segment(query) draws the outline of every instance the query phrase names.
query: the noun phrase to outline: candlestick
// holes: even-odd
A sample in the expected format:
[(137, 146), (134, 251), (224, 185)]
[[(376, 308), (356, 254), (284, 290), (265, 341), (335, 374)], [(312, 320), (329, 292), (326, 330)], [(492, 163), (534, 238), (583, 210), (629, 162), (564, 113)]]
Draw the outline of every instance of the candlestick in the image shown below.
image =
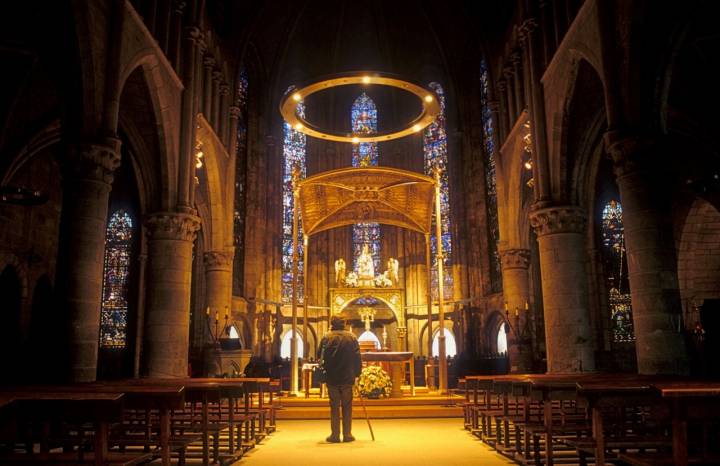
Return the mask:
[(229, 310), (228, 306), (225, 306), (225, 320), (227, 321), (229, 317)]
[(525, 301), (525, 310), (528, 310), (529, 308), (529, 306), (528, 301)]
[(215, 322), (217, 323), (219, 319), (218, 318), (219, 314), (217, 310), (216, 312), (215, 317)]
[(519, 311), (518, 307), (515, 307), (514, 313), (515, 311), (515, 316), (518, 317), (519, 315)]
[(504, 309), (506, 312), (507, 314), (508, 308), (508, 304), (506, 301), (504, 304)]
[(206, 311), (206, 315), (209, 316), (210, 314), (210, 306), (207, 306)]

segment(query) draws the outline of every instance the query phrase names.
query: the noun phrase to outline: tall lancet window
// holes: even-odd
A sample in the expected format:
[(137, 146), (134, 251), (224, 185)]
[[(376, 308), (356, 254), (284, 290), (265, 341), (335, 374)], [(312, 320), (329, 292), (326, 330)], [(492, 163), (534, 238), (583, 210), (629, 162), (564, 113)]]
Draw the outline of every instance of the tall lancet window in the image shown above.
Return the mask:
[(128, 291), (128, 281), (129, 275), (133, 234), (133, 221), (130, 215), (122, 208), (112, 213), (106, 229), (102, 297), (100, 321), (100, 346), (111, 348), (125, 348), (127, 341)]
[[(294, 203), (292, 181), (293, 167), (297, 165), (300, 169), (302, 179), (306, 174), (306, 136), (292, 128), (286, 121), (284, 127), (284, 139), (283, 152), (284, 160), (283, 183), (283, 224), (282, 257), (282, 299), (286, 304), (292, 301), (292, 288), (293, 266), (292, 254), (293, 238), (292, 234), (293, 226), (293, 213)], [(303, 284), (303, 256), (302, 225), (299, 218), (298, 225), (298, 285)], [(302, 102), (297, 105), (297, 114), (305, 117), (305, 106)], [(298, 286), (298, 302), (304, 302), (303, 286)]]
[(492, 291), (499, 292), (502, 288), (502, 274), (500, 258), (497, 248), (497, 244), (500, 238), (497, 208), (497, 200), (495, 154), (496, 149), (494, 141), (495, 135), (495, 130), (490, 103), (490, 77), (486, 61), (482, 60), (480, 64), (481, 98), (481, 111), (483, 130), (485, 165), (486, 205), (488, 232), (488, 255), (490, 259), (490, 275)]
[[(380, 271), (380, 227), (378, 223), (360, 223), (353, 226), (352, 234), (353, 250), (353, 270), (357, 269), (356, 262), (362, 251), (363, 245), (367, 244), (372, 255), (376, 273)], [(377, 132), (377, 109), (375, 103), (364, 91), (354, 102), (351, 108), (351, 123), (353, 134), (372, 134)], [(352, 145), (352, 166), (357, 167), (377, 166), (379, 155), (377, 143), (362, 143)]]
[(623, 212), (621, 204), (615, 200), (611, 200), (603, 207), (601, 228), (602, 256), (610, 309), (610, 315), (612, 322), (613, 342), (630, 342), (635, 340), (633, 325), (631, 297), (629, 287), (626, 252), (625, 250), (624, 235)]
[(239, 111), (238, 122), (236, 130), (237, 134), (236, 153), (235, 184), (234, 209), (233, 215), (234, 243), (235, 249), (233, 267), (233, 294), (242, 294), (242, 281), (245, 238), (245, 224), (246, 174), (247, 132), (247, 115), (248, 81), (246, 69), (242, 68), (239, 74), (237, 85), (236, 104)]
[[(453, 279), (451, 267), (452, 239), (450, 225), (450, 207), (448, 173), (448, 158), (445, 109), (446, 105), (444, 91), (441, 85), (436, 82), (432, 82), (428, 85), (438, 97), (441, 110), (436, 120), (425, 130), (423, 140), (424, 161), (425, 173), (432, 176), (434, 166), (439, 166), (441, 170), (440, 202), (441, 224), (441, 237), (443, 253), (444, 287), (444, 298), (453, 298)], [(437, 247), (437, 238), (435, 232), (435, 214), (433, 220), (433, 232), (431, 236), (431, 251), (432, 259), (431, 286), (433, 299), (437, 299), (438, 292)]]

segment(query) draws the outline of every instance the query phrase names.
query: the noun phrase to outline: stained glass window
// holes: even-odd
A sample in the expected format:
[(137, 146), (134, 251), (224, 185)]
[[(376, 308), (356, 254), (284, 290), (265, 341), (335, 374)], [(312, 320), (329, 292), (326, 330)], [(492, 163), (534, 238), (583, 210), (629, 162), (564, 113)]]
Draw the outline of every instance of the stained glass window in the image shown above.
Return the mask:
[[(363, 245), (367, 244), (373, 260), (376, 273), (380, 271), (380, 225), (376, 223), (360, 223), (353, 226), (352, 234), (353, 254), (353, 270), (357, 270), (357, 260), (363, 250)], [(354, 134), (372, 134), (377, 132), (377, 109), (375, 103), (364, 91), (354, 102), (351, 108), (351, 126)], [(357, 167), (377, 166), (379, 155), (377, 143), (362, 143), (352, 145), (352, 166)]]
[[(423, 143), (425, 173), (432, 176), (434, 167), (438, 165), (441, 170), (440, 203), (441, 223), (441, 235), (443, 254), (443, 276), (444, 286), (443, 291), (444, 297), (452, 299), (453, 295), (453, 278), (451, 268), (452, 238), (451, 234), (448, 169), (447, 138), (445, 116), (445, 109), (446, 105), (444, 91), (441, 85), (436, 82), (432, 82), (428, 85), (437, 95), (441, 110), (437, 118), (424, 132)], [(432, 259), (431, 286), (433, 299), (437, 299), (438, 293), (437, 246), (437, 238), (435, 234), (435, 214), (433, 214), (433, 233), (431, 237), (431, 253)]]
[(234, 242), (235, 250), (233, 266), (233, 290), (235, 294), (242, 294), (242, 283), (244, 250), (245, 210), (246, 159), (247, 141), (247, 115), (248, 81), (246, 70), (242, 67), (237, 84), (236, 104), (240, 111), (237, 127), (235, 182), (235, 191), (233, 221), (234, 225)]
[[(282, 263), (282, 301), (289, 304), (292, 299), (292, 288), (293, 266), (292, 254), (293, 240), (292, 234), (293, 226), (293, 213), (294, 203), (292, 181), (293, 167), (298, 165), (302, 179), (306, 174), (306, 135), (295, 130), (285, 121), (284, 126), (284, 137), (283, 152), (284, 160), (283, 183), (283, 218)], [(298, 215), (298, 290), (298, 302), (302, 303), (304, 300), (302, 282), (303, 284), (303, 247), (302, 224)], [(298, 116), (305, 117), (305, 106), (302, 101), (297, 107)]]
[(100, 321), (100, 347), (109, 347), (122, 348), (126, 347), (127, 331), (128, 297), (128, 282), (133, 231), (133, 220), (125, 210), (121, 209), (113, 213), (106, 228), (102, 297)]
[(603, 207), (601, 229), (602, 256), (609, 302), (612, 332), (614, 342), (630, 342), (635, 340), (633, 326), (631, 296), (629, 290), (629, 282), (627, 276), (627, 261), (625, 253), (623, 213), (621, 204), (615, 200), (611, 200)]
[(502, 288), (502, 275), (500, 258), (497, 248), (497, 243), (500, 239), (497, 206), (495, 151), (495, 130), (490, 103), (490, 80), (489, 71), (485, 60), (481, 60), (480, 67), (481, 95), (481, 111), (483, 132), (485, 163), (486, 203), (486, 207), (488, 230), (488, 255), (490, 259), (490, 268), (491, 288), (493, 292), (499, 292)]

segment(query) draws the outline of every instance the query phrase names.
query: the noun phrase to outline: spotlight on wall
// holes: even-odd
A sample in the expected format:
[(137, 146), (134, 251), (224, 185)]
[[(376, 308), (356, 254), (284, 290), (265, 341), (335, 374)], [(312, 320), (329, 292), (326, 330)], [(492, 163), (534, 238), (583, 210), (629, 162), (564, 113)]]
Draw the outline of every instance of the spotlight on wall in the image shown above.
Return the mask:
[(203, 166), (203, 160), (204, 154), (202, 150), (202, 143), (198, 142), (195, 148), (196, 149), (195, 156), (196, 163), (195, 165), (196, 169), (201, 169)]

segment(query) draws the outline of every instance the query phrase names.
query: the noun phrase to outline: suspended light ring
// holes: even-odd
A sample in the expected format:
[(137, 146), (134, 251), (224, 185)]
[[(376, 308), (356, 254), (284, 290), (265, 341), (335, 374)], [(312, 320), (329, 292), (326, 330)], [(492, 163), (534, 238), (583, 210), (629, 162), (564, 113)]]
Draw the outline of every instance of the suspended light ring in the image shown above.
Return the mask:
[[(400, 138), (416, 133), (433, 123), (441, 111), (438, 97), (434, 92), (416, 84), (384, 74), (373, 72), (360, 72), (356, 73), (339, 75), (298, 88), (290, 88), (282, 98), (280, 106), (280, 112), (287, 123), (294, 129), (309, 136), (324, 140), (357, 144), (361, 143), (382, 142)], [(414, 94), (418, 97), (422, 106), (422, 112), (404, 128), (396, 131), (378, 132), (370, 134), (358, 133), (337, 133), (324, 130), (311, 124), (297, 113), (297, 108), (300, 103), (309, 96), (318, 92), (341, 86), (358, 85), (380, 85), (392, 87)]]

